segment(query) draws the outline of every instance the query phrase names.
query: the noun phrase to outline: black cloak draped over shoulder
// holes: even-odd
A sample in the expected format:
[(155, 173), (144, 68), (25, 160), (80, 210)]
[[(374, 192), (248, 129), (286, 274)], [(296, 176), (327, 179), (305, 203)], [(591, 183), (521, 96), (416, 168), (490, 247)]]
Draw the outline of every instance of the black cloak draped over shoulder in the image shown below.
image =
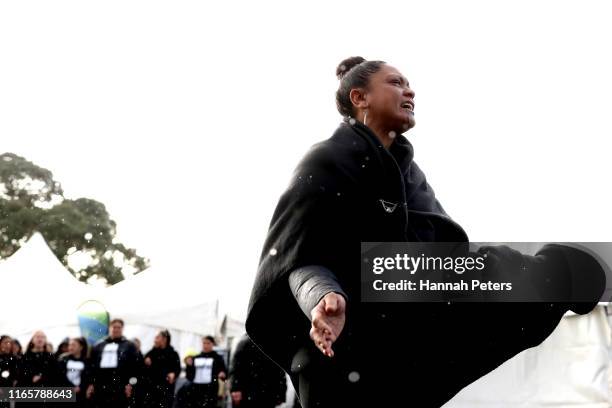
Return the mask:
[[(447, 215), (413, 158), (413, 147), (404, 136), (398, 134), (389, 149), (385, 149), (370, 128), (353, 119), (345, 119), (330, 138), (313, 146), (297, 167), (274, 212), (262, 253), (249, 305), (246, 326), (247, 332), (256, 345), (295, 379), (297, 350), (312, 342), (309, 337), (310, 323), (293, 297), (287, 281), (289, 272), (302, 266), (321, 265), (333, 272), (348, 296), (346, 325), (335, 347), (337, 359), (347, 354), (364, 379), (368, 371), (382, 370), (387, 378), (409, 388), (411, 393), (404, 401), (416, 403), (418, 407), (440, 406), (464, 387), (524, 349), (537, 345), (552, 332), (567, 308), (561, 305), (542, 304), (400, 303), (360, 303), (360, 242), (413, 241), (468, 242), (465, 231)], [(363, 357), (373, 347), (381, 350), (379, 360), (391, 355), (394, 363), (364, 361)]]

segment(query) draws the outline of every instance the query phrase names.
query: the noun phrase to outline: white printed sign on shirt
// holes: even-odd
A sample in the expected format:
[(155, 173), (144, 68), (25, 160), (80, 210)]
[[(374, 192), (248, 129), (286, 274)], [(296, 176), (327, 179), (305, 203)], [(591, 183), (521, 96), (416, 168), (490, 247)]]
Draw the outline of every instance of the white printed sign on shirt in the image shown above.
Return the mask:
[(71, 360), (67, 360), (67, 369), (66, 376), (69, 381), (76, 387), (80, 386), (81, 380), (81, 375), (84, 368), (84, 363), (81, 361)]
[(207, 357), (199, 357), (194, 359), (195, 372), (194, 383), (199, 384), (209, 384), (212, 382), (212, 378), (213, 358)]
[(100, 364), (100, 368), (117, 368), (118, 364), (118, 343), (108, 343), (104, 347)]

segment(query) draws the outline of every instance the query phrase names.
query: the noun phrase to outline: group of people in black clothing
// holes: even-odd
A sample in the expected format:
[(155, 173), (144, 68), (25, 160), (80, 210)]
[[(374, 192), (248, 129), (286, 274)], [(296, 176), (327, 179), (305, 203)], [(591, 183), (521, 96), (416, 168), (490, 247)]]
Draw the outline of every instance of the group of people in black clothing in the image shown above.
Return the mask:
[[(219, 392), (219, 382), (230, 378), (232, 403), (234, 407), (273, 407), (284, 401), (286, 388), (285, 375), (275, 364), (268, 360), (246, 336), (240, 340), (233, 357), (229, 375), (223, 357), (214, 350), (215, 340), (212, 336), (205, 336), (202, 340), (202, 352), (184, 358), (186, 383), (174, 392), (181, 373), (180, 357), (171, 344), (171, 334), (165, 329), (155, 335), (153, 348), (143, 356), (136, 341), (129, 340), (123, 336), (124, 321), (114, 318), (109, 324), (109, 335), (90, 348), (83, 337), (69, 339), (61, 344), (54, 354), (43, 331), (36, 331), (22, 354), (17, 340), (5, 335), (0, 336), (0, 387), (72, 387), (76, 393), (76, 402), (70, 406), (99, 408), (118, 407), (147, 407), (172, 408), (219, 407), (224, 395)], [(34, 403), (20, 402), (16, 407), (51, 407), (54, 403)], [(0, 402), (0, 408), (9, 407), (9, 402)]]

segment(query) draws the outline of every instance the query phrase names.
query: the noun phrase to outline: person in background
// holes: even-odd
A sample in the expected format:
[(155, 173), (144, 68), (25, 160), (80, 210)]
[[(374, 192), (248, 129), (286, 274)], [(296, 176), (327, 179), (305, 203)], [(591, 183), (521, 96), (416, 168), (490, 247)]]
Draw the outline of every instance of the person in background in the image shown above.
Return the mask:
[(12, 354), (19, 360), (23, 355), (22, 347), (20, 342), (15, 337), (12, 342)]
[[(44, 332), (40, 331), (36, 331), (27, 346), (26, 351), (18, 364), (18, 373), (16, 387), (48, 387), (56, 385), (57, 377), (57, 364), (53, 354), (47, 351), (47, 338)], [(52, 405), (47, 403), (35, 402), (21, 402), (16, 404), (16, 407), (47, 407)]]
[(64, 354), (68, 352), (70, 338), (66, 337), (60, 343), (55, 353), (56, 360), (57, 359), (58, 359)]
[[(194, 408), (192, 401), (196, 399), (191, 397), (192, 393), (193, 383), (186, 377), (186, 381), (180, 386), (176, 392), (175, 397), (175, 408)], [(193, 358), (199, 354), (196, 350), (189, 348), (184, 356), (183, 360), (186, 364), (189, 357)]]
[(134, 343), (134, 344), (138, 352), (142, 354), (141, 349), (141, 340), (135, 337), (130, 340)]
[(185, 362), (186, 364), (186, 377), (192, 384), (190, 395), (191, 406), (206, 407), (208, 408), (217, 406), (217, 402), (219, 385), (219, 380), (225, 380), (226, 376), (226, 367), (223, 358), (212, 349), (216, 344), (213, 336), (205, 336), (202, 340), (202, 352), (194, 357), (187, 357)]
[(134, 343), (126, 339), (123, 335), (124, 322), (120, 319), (112, 319), (109, 325), (109, 336), (97, 343), (92, 349), (88, 374), (88, 385), (85, 397), (93, 399), (94, 405), (99, 408), (126, 408), (133, 396), (133, 388), (139, 380), (138, 376), (142, 361)]
[[(13, 341), (11, 337), (7, 335), (0, 335), (0, 387), (12, 387), (16, 379), (17, 371), (17, 359), (12, 352)], [(0, 402), (0, 408), (8, 408), (11, 404), (8, 402)]]
[(171, 336), (169, 330), (162, 330), (155, 336), (153, 348), (144, 356), (143, 382), (144, 400), (144, 406), (148, 408), (171, 408), (174, 400), (174, 395), (175, 383), (181, 372), (181, 368), (179, 355), (171, 345)]
[(231, 360), (229, 375), (231, 387), (231, 395), (233, 407), (238, 408), (273, 408), (285, 401), (285, 395), (287, 390), (285, 373), (271, 360), (259, 350), (245, 333), (240, 340), (236, 347)]
[(144, 407), (143, 402), (144, 395), (143, 384), (143, 371), (144, 367), (143, 363), (143, 356), (141, 348), (141, 343), (140, 338), (134, 337), (129, 340), (135, 345), (137, 352), (139, 361), (141, 362), (138, 367), (138, 376), (139, 382), (133, 386), (132, 399), (132, 405), (139, 408)]
[(87, 387), (85, 370), (88, 356), (88, 347), (86, 339), (82, 337), (69, 339), (67, 343), (67, 351), (60, 356), (58, 360), (58, 386), (67, 387), (74, 387), (76, 395), (76, 403), (73, 403), (72, 407), (84, 407), (86, 402), (85, 393)]

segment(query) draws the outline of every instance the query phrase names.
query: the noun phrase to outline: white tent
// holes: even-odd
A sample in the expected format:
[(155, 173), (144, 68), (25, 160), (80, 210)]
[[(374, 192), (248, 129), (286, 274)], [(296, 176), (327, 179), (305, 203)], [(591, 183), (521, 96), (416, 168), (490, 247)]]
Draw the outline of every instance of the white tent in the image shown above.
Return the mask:
[(222, 340), (239, 335), (245, 330), (242, 322), (227, 329), (227, 325), (223, 323), (229, 319), (235, 321), (224, 314), (215, 292), (219, 288), (211, 287), (200, 287), (173, 280), (171, 275), (150, 267), (145, 271), (108, 288), (103, 294), (101, 301), (112, 316), (121, 317), (126, 323), (125, 335), (129, 337), (137, 337), (141, 340), (143, 350), (148, 350), (152, 345), (154, 334), (162, 328), (171, 330), (173, 346), (182, 354), (191, 349), (200, 350), (202, 335), (214, 335)]
[(19, 335), (40, 329), (45, 330), (52, 330), (57, 327), (78, 326), (77, 309), (85, 300), (98, 298), (101, 290), (81, 282), (74, 278), (55, 256), (47, 245), (45, 240), (39, 233), (35, 233), (26, 244), (10, 257), (0, 263), (0, 280), (2, 289), (0, 293), (0, 332)]
[(173, 280), (171, 275), (151, 268), (108, 288), (99, 288), (80, 282), (69, 273), (51, 251), (41, 234), (35, 233), (21, 249), (0, 264), (0, 281), (3, 289), (0, 295), (0, 334), (8, 334), (16, 337), (24, 344), (35, 330), (42, 329), (55, 347), (64, 337), (80, 335), (77, 316), (77, 308), (87, 300), (101, 301), (112, 317), (120, 317), (127, 323), (124, 332), (127, 337), (141, 338), (143, 351), (147, 351), (152, 345), (155, 334), (161, 329), (169, 329), (173, 337), (172, 343), (182, 355), (189, 349), (201, 350), (201, 336), (206, 334), (232, 336), (243, 332), (243, 324), (233, 324), (231, 332), (221, 325), (225, 318), (221, 313), (218, 300), (215, 293), (216, 287), (200, 288)]

